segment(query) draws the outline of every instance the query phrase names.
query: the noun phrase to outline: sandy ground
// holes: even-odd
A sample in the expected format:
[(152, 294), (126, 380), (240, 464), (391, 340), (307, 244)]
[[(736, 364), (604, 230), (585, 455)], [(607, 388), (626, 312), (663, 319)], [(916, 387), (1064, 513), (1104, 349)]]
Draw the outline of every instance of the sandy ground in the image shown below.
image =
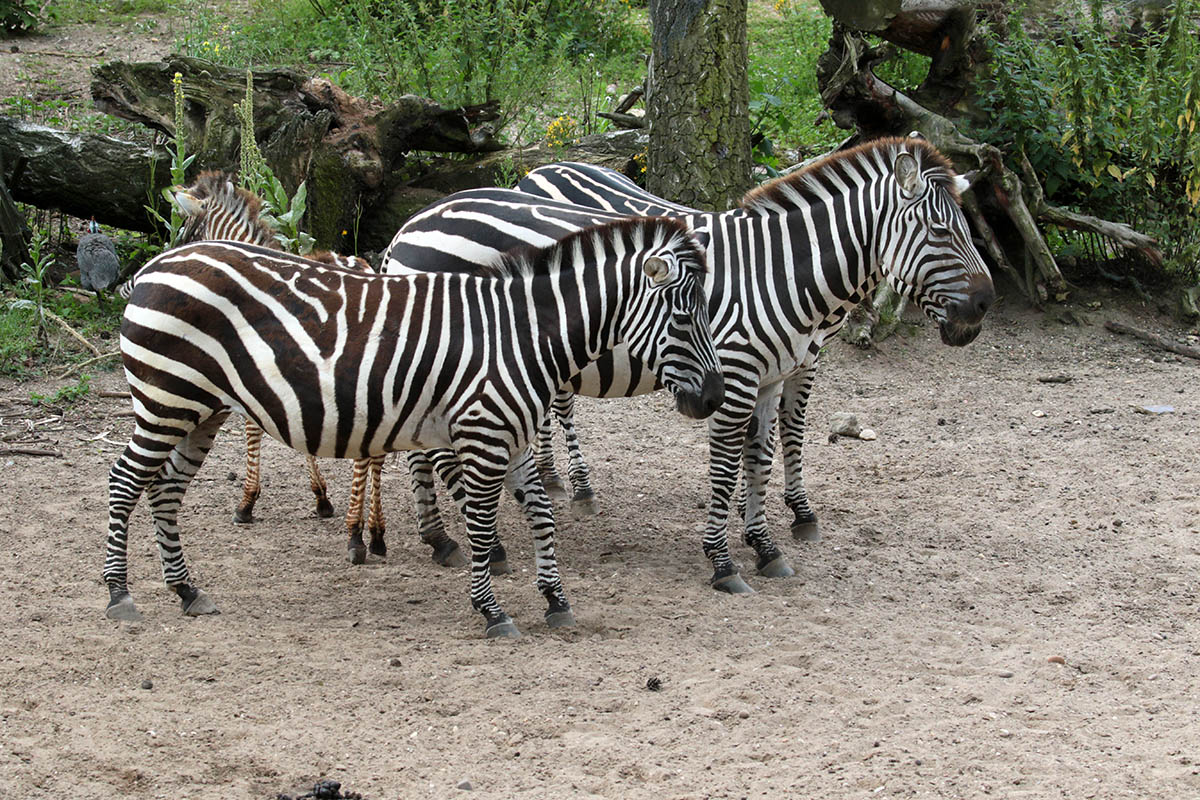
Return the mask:
[[(581, 425), (602, 509), (580, 521), (561, 508), (561, 565), (580, 626), (550, 633), (534, 586), (530, 538), (514, 502), (506, 499), (500, 521), (517, 573), (498, 579), (498, 597), (527, 635), (517, 641), (485, 641), (467, 596), (468, 574), (434, 566), (415, 534), (406, 471), (398, 465), (384, 478), (392, 536), (388, 562), (356, 568), (345, 562), (340, 521), (316, 519), (298, 455), (270, 442), (256, 525), (231, 522), (243, 446), (235, 427), (221, 438), (189, 494), (181, 517), (192, 572), (224, 612), (214, 618), (186, 619), (161, 584), (149, 518), (139, 506), (131, 528), (131, 574), (145, 623), (120, 625), (103, 618), (107, 470), (130, 428), (125, 401), (93, 398), (61, 414), (30, 406), (29, 396), (58, 384), (0, 384), (4, 445), (61, 448), (64, 458), (0, 455), (0, 794), (7, 797), (264, 798), (307, 791), (322, 776), (373, 799), (465, 796), (464, 780), (485, 797), (1128, 798), (1200, 796), (1200, 625), (1196, 621), (1199, 495), (1197, 362), (1157, 353), (1099, 327), (1110, 316), (1169, 333), (1167, 322), (1118, 310), (1103, 293), (1099, 310), (1076, 306), (1077, 328), (1002, 304), (975, 345), (944, 348), (928, 326), (865, 354), (836, 342), (820, 372), (810, 415), (808, 485), (826, 536), (816, 545), (790, 541), (777, 466), (768, 509), (798, 575), (785, 581), (749, 576), (758, 593), (734, 598), (711, 591), (698, 537), (707, 498), (705, 428), (673, 413), (665, 396), (581, 404)], [(875, 442), (827, 439), (830, 415), (852, 410), (880, 434)], [(348, 465), (329, 463), (335, 504), (344, 509)], [(1131, 406), (1169, 403), (1175, 412), (1149, 417)], [(121, 389), (121, 375), (107, 372), (97, 383)]]

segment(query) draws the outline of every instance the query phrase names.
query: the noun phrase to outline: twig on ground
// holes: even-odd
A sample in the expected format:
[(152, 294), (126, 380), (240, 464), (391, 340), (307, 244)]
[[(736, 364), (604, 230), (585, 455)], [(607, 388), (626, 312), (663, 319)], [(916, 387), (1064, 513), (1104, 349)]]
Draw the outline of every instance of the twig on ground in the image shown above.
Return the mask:
[(1115, 321), (1105, 321), (1104, 327), (1108, 330), (1118, 334), (1125, 334), (1133, 336), (1157, 347), (1177, 354), (1200, 360), (1200, 349), (1174, 342), (1160, 335), (1141, 330)]
[[(120, 355), (120, 351), (113, 351), (108, 353), (100, 354), (93, 347), (92, 350), (97, 353), (96, 357), (92, 358), (80, 363), (73, 365), (55, 377), (61, 379), (66, 377), (77, 370), (90, 365), (94, 363), (111, 357)], [(100, 393), (101, 398), (107, 395), (104, 393)], [(127, 397), (127, 394), (122, 394), (121, 397)], [(107, 393), (111, 395), (116, 393)]]
[(58, 324), (63, 328), (74, 338), (81, 343), (96, 356), (101, 356), (100, 351), (63, 319), (52, 312), (43, 309), (44, 315)]
[(20, 455), (39, 456), (62, 457), (63, 453), (57, 450), (44, 448), (18, 447), (4, 447), (0, 449), (0, 455)]
[(95, 394), (100, 398), (111, 399), (130, 399), (130, 393), (126, 391), (117, 392), (113, 391), (99, 391)]

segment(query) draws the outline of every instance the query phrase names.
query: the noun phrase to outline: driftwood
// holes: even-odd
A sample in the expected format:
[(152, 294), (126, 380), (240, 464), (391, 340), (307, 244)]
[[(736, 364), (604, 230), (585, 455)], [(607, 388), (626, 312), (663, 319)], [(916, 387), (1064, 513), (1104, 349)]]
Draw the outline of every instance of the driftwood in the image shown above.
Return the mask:
[(1104, 327), (1111, 332), (1119, 334), (1131, 335), (1160, 349), (1195, 359), (1200, 359), (1200, 348), (1193, 347), (1175, 342), (1163, 336), (1110, 320), (1105, 322)]

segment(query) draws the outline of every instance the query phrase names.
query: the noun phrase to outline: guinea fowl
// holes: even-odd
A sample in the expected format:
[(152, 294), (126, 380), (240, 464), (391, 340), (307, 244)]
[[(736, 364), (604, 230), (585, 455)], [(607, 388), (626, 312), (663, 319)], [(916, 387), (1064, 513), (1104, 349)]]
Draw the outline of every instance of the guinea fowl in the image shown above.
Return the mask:
[(83, 288), (96, 291), (98, 297), (102, 298), (101, 292), (113, 286), (117, 279), (120, 265), (113, 242), (107, 235), (99, 232), (99, 227), (93, 218), (89, 224), (89, 232), (81, 237), (78, 243), (76, 256), (80, 274), (80, 281)]

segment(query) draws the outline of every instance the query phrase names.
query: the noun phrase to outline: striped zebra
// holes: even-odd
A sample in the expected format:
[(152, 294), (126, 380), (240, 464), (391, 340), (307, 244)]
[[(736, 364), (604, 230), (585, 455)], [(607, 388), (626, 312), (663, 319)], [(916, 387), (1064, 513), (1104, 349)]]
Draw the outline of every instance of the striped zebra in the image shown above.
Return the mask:
[[(262, 202), (252, 193), (237, 186), (222, 172), (210, 171), (200, 174), (192, 185), (173, 192), (176, 202), (184, 216), (179, 245), (208, 240), (229, 240), (278, 249), (274, 231), (262, 217)], [(348, 557), (354, 563), (365, 563), (367, 550), (363, 540), (363, 510), (368, 478), (374, 488), (367, 523), (371, 534), (371, 551), (380, 556), (387, 554), (382, 535), (384, 521), (379, 488), (383, 458), (355, 460), (346, 520), (348, 535)], [(245, 423), (246, 465), (242, 496), (234, 515), (235, 523), (253, 522), (253, 509), (261, 491), (261, 466), (262, 428), (247, 417)], [(307, 459), (310, 487), (317, 501), (316, 511), (319, 517), (331, 517), (334, 509), (328, 498), (327, 483), (320, 471), (316, 458), (310, 455)], [(307, 258), (326, 264), (369, 273), (374, 271), (364, 259), (328, 252), (310, 253)]]
[[(487, 636), (520, 635), (492, 592), (488, 560), (494, 542), (497, 502), (511, 468), (513, 483), (536, 481), (527, 448), (559, 387), (602, 353), (624, 342), (675, 394), (680, 412), (701, 419), (723, 403), (722, 377), (709, 327), (703, 284), (706, 269), (703, 251), (678, 220), (640, 218), (580, 231), (547, 248), (498, 255), (484, 275), (430, 273), (408, 276), (375, 276), (328, 266), (257, 246), (228, 242), (195, 243), (157, 256), (139, 272), (121, 327), (121, 349), (136, 416), (131, 439), (109, 473), (109, 533), (104, 575), (109, 591), (108, 617), (125, 620), (140, 617), (127, 585), (127, 528), (131, 511), (144, 490), (148, 494), (165, 581), (190, 616), (216, 612), (212, 601), (189, 581), (176, 516), (188, 485), (203, 461), (223, 420), (234, 410), (252, 419), (274, 438), (313, 456), (366, 458), (404, 449), (448, 448), (454, 451), (472, 555), (471, 604), (485, 616)], [(553, 514), (544, 494), (523, 494), (526, 515), (533, 511), (549, 523), (535, 531), (538, 587), (548, 602), (547, 621), (553, 626), (574, 624), (555, 560)]]
[[(733, 566), (726, 525), (740, 472), (745, 472), (744, 541), (756, 550), (758, 573), (773, 578), (795, 574), (769, 533), (765, 513), (765, 491), (773, 454), (777, 414), (784, 452), (787, 503), (794, 513), (793, 534), (798, 538), (816, 538), (818, 528), (802, 482), (802, 447), (806, 409), (820, 348), (838, 331), (849, 311), (885, 281), (898, 293), (912, 298), (939, 327), (944, 343), (963, 346), (975, 338), (995, 294), (989, 273), (972, 242), (958, 198), (966, 183), (931, 145), (917, 138), (888, 138), (835, 154), (749, 192), (739, 208), (723, 213), (703, 213), (658, 199), (608, 170), (582, 165), (561, 165), (537, 169), (517, 186), (522, 191), (478, 190), (456, 194), (411, 218), (392, 241), (382, 266), (386, 273), (402, 263), (436, 263), (439, 268), (468, 269), (520, 241), (541, 246), (579, 227), (634, 214), (679, 216), (707, 245), (709, 310), (726, 381), (726, 402), (709, 421), (711, 502), (702, 546), (713, 567), (712, 587), (727, 592), (752, 591)], [(616, 350), (573, 379), (567, 388), (578, 394), (601, 397), (629, 396), (653, 390), (656, 381), (627, 351)], [(445, 536), (428, 493), (418, 496), (421, 534), (429, 542)], [(560, 398), (555, 408), (569, 412), (570, 398)]]

